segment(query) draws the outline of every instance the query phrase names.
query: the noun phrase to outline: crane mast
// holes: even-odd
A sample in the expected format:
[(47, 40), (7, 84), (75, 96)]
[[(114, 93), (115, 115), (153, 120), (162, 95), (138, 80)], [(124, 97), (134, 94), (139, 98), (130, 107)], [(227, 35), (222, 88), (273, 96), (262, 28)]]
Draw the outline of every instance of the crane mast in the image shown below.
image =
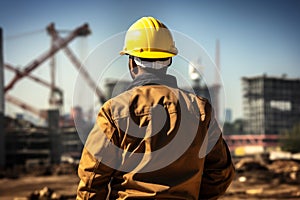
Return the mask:
[[(103, 104), (106, 100), (106, 98), (102, 91), (101, 91), (97, 85), (93, 80), (86, 69), (86, 68), (79, 60), (68, 46), (64, 46), (63, 49), (65, 53), (76, 68), (83, 77), (92, 90), (96, 90), (95, 91), (99, 99), (99, 102)], [(60, 37), (54, 26), (49, 26), (47, 30), (48, 30), (48, 33), (52, 36), (52, 40), (54, 41), (58, 41), (59, 42), (63, 40), (64, 39)], [(81, 36), (85, 36), (86, 32), (82, 32), (81, 35)]]

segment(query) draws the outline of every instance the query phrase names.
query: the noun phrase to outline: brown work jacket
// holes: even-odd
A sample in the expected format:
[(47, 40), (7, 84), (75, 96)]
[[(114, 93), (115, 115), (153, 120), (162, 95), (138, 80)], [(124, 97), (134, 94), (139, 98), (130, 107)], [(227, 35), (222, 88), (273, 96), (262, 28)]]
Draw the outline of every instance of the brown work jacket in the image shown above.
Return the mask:
[(94, 127), (89, 135), (83, 150), (78, 170), (80, 181), (77, 192), (77, 200), (86, 199), (160, 199), (216, 199), (224, 193), (232, 181), (234, 174), (234, 169), (228, 148), (223, 138), (217, 122), (214, 118), (211, 105), (207, 100), (196, 95), (177, 88), (175, 84), (171, 84), (173, 80), (169, 76), (156, 78), (151, 75), (138, 77), (127, 91), (107, 101), (100, 110)]

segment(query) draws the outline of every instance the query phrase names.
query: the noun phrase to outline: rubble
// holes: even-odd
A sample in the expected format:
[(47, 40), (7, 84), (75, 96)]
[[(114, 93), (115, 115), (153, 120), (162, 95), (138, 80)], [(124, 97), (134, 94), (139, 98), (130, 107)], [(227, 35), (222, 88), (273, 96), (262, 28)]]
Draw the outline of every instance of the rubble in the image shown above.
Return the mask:
[(288, 199), (300, 199), (300, 162), (294, 160), (290, 160), (284, 159), (271, 161), (269, 160), (265, 162), (261, 159), (250, 157), (242, 158), (236, 162), (235, 166), (236, 168), (236, 175), (235, 179), (226, 193), (224, 197), (220, 198), (223, 200), (244, 199)]
[(60, 195), (53, 190), (53, 189), (46, 187), (42, 188), (44, 189), (38, 190), (37, 190), (31, 193), (27, 199), (28, 200), (64, 200), (73, 199), (77, 197), (74, 195)]
[(284, 173), (295, 172), (300, 170), (300, 164), (294, 161), (288, 160), (279, 160), (272, 162), (268, 167), (268, 169), (276, 173)]
[(265, 171), (269, 169), (265, 166), (265, 164), (260, 161), (257, 160), (252, 158), (242, 158), (244, 159), (240, 159), (235, 165), (236, 170), (239, 171), (245, 171), (256, 170), (260, 170)]
[(66, 175), (62, 175), (40, 176), (24, 175), (17, 179), (10, 179), (6, 178), (0, 179), (0, 199), (3, 200), (70, 200), (76, 199), (76, 192), (79, 180), (78, 176), (74, 174), (70, 174)]
[(28, 199), (31, 200), (39, 200), (46, 199), (44, 200), (53, 199), (58, 196), (57, 195), (53, 190), (47, 187), (44, 187), (44, 188), (40, 190), (36, 190), (30, 194)]

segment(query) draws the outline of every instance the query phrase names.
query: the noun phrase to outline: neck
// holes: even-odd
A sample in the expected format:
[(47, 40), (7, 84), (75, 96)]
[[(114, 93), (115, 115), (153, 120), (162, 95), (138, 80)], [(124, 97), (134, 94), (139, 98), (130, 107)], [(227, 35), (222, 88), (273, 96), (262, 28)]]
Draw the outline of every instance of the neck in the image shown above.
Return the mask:
[(146, 72), (135, 77), (133, 81), (129, 86), (128, 89), (130, 89), (137, 86), (148, 85), (164, 85), (175, 88), (178, 88), (176, 78), (170, 75), (164, 74), (157, 74)]
[(167, 76), (167, 66), (166, 68), (158, 69), (147, 68), (143, 68), (139, 66), (138, 67), (137, 72), (134, 77), (135, 77), (146, 74), (151, 74), (158, 77), (163, 77)]

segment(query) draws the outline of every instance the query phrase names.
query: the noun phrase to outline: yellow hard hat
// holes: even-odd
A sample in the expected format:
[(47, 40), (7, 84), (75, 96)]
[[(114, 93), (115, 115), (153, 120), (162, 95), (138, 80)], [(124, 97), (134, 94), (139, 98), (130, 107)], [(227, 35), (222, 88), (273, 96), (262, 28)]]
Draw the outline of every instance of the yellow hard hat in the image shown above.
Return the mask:
[(128, 30), (125, 37), (125, 42), (123, 50), (119, 53), (122, 55), (126, 54), (142, 58), (166, 58), (171, 57), (177, 55), (178, 51), (170, 31), (165, 25), (158, 20), (152, 17), (143, 17), (136, 21)]

